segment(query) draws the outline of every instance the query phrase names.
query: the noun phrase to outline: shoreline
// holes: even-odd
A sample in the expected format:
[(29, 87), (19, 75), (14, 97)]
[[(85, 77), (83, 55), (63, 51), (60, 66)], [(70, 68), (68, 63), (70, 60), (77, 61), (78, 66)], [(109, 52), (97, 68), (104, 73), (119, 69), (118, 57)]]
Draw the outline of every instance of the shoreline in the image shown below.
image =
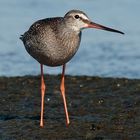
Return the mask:
[(0, 105), (1, 109), (0, 114), (0, 139), (4, 140), (11, 139), (26, 139), (31, 138), (31, 139), (66, 140), (86, 140), (97, 139), (101, 140), (106, 139), (111, 139), (116, 140), (121, 139), (123, 140), (140, 139), (139, 132), (139, 121), (140, 111), (139, 113), (140, 105), (139, 101), (140, 95), (139, 96), (140, 88), (140, 79), (115, 78), (106, 78), (87, 76), (72, 76), (66, 75), (65, 83), (66, 85), (66, 96), (68, 107), (69, 114), (71, 123), (67, 128), (65, 122), (65, 116), (64, 112), (62, 99), (59, 88), (61, 75), (45, 75), (44, 77), (47, 88), (46, 87), (45, 102), (45, 106), (44, 121), (45, 125), (42, 129), (39, 127), (40, 111), (40, 75), (37, 76), (27, 76), (5, 77), (0, 77)]

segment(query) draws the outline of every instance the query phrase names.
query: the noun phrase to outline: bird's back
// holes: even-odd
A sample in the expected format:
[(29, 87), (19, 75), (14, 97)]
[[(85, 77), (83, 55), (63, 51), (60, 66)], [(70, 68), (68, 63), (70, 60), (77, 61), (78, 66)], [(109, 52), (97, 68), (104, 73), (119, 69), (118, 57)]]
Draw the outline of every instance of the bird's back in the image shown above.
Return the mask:
[(22, 35), (21, 35), (20, 39), (22, 40), (24, 44), (28, 42), (27, 41), (31, 40), (35, 38), (35, 39), (40, 40), (45, 34), (46, 36), (46, 31), (47, 29), (47, 33), (52, 33), (56, 31), (57, 31), (57, 24), (59, 24), (59, 22), (60, 22), (64, 19), (61, 17), (57, 17), (55, 18), (48, 18), (39, 20), (32, 24), (28, 31), (26, 32)]

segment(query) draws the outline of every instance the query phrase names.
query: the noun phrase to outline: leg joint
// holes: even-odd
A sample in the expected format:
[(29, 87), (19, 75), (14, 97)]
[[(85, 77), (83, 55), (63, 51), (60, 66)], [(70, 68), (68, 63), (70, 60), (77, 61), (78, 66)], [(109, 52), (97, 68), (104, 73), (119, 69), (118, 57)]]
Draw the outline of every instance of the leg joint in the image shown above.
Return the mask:
[(60, 87), (61, 92), (65, 92), (65, 88), (64, 85), (61, 84)]
[(46, 87), (45, 84), (42, 84), (41, 86), (41, 90), (45, 91)]

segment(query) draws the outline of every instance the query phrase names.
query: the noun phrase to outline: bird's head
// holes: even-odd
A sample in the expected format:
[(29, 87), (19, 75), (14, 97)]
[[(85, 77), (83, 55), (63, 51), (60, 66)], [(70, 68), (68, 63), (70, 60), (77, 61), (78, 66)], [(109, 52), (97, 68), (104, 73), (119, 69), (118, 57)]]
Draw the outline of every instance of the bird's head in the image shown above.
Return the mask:
[(69, 11), (69, 12), (65, 14), (64, 19), (65, 22), (67, 26), (68, 27), (76, 31), (81, 31), (82, 29), (89, 28), (94, 28), (104, 30), (118, 33), (123, 34), (124, 34), (124, 33), (118, 30), (117, 30), (107, 27), (104, 26), (91, 21), (85, 13), (79, 10), (73, 10)]

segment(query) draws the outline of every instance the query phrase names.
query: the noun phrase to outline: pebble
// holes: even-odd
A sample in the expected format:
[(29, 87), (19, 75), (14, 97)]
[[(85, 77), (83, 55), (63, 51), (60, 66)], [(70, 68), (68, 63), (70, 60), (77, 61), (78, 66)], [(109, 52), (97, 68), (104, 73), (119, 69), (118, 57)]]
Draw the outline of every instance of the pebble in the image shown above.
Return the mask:
[(120, 87), (120, 84), (118, 82), (117, 87)]

